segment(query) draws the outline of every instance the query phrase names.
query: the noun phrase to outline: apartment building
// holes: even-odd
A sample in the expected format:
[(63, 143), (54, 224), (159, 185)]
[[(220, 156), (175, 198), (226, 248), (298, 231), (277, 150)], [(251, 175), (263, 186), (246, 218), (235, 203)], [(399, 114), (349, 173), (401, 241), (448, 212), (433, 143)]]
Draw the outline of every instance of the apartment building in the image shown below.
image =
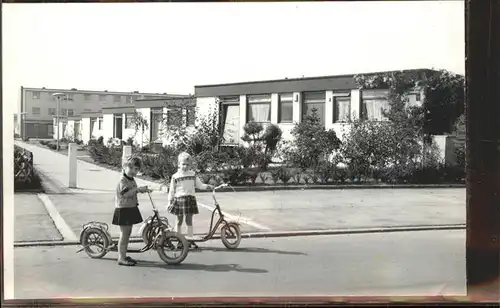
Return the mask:
[(138, 99), (147, 99), (169, 97), (169, 94), (130, 92), (96, 91), (89, 90), (65, 89), (31, 88), (21, 87), (20, 100), (15, 128), (15, 132), (19, 134), (23, 137), (34, 138), (53, 138), (54, 134), (54, 119), (58, 113), (56, 100), (51, 94), (58, 93), (66, 94), (59, 105), (59, 115), (64, 122), (68, 117), (79, 117), (84, 113), (100, 113), (103, 107), (114, 106), (133, 106), (133, 102)]

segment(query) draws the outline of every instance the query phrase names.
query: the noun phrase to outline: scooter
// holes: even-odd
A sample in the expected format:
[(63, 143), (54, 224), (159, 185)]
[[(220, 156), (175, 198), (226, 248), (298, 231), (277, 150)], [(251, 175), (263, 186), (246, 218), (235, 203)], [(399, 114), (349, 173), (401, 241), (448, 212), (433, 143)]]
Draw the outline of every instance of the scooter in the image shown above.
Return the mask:
[[(227, 249), (236, 249), (239, 245), (241, 241), (241, 233), (239, 223), (235, 222), (228, 222), (225, 217), (216, 198), (216, 190), (226, 187), (230, 187), (230, 184), (224, 183), (214, 188), (212, 192), (215, 207), (212, 212), (210, 226), (207, 234), (200, 238), (191, 238), (187, 239), (187, 242), (191, 248), (199, 248), (196, 243), (205, 242), (212, 239), (219, 227), (222, 225), (221, 230), (221, 241)], [(142, 235), (144, 241), (146, 241), (148, 231), (152, 226), (145, 224), (140, 232)], [(183, 243), (179, 243), (179, 248), (183, 250), (187, 243), (182, 242)], [(214, 218), (216, 213), (220, 214), (218, 220), (214, 223)]]
[[(155, 205), (151, 196), (150, 191), (147, 192), (153, 208), (153, 215), (147, 218), (144, 225), (143, 239), (145, 243), (144, 247), (140, 249), (130, 249), (126, 251), (129, 253), (142, 253), (150, 250), (155, 249), (162, 260), (169, 265), (174, 265), (179, 264), (184, 261), (187, 256), (189, 251), (188, 242), (183, 235), (173, 231), (166, 217), (161, 217)], [(105, 223), (93, 221), (83, 225), (80, 235), (80, 243), (83, 247), (76, 252), (85, 251), (90, 258), (102, 258), (110, 251), (118, 251), (118, 246), (116, 242), (112, 240), (109, 230), (109, 226)], [(172, 257), (169, 253), (177, 254)]]

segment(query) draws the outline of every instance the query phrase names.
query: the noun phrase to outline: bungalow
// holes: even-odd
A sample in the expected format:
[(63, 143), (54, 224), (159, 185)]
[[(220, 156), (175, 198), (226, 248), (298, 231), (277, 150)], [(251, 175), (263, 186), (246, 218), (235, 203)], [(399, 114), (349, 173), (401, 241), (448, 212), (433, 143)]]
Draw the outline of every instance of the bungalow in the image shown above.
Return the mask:
[[(227, 145), (241, 144), (245, 124), (251, 121), (264, 124), (269, 123), (277, 124), (283, 132), (283, 138), (289, 141), (292, 137), (290, 133), (295, 123), (300, 123), (306, 114), (310, 114), (312, 110), (316, 109), (321, 123), (328, 129), (333, 129), (341, 140), (350, 127), (349, 122), (359, 118), (375, 121), (381, 121), (386, 120), (382, 112), (390, 106), (387, 99), (388, 89), (377, 89), (363, 90), (358, 87), (354, 74), (347, 75), (316, 77), (247, 82), (195, 86), (196, 105), (199, 113), (207, 113), (211, 110), (218, 110), (221, 116), (222, 132)], [(422, 103), (424, 98), (424, 88), (416, 88), (406, 96), (407, 103), (417, 105)], [(444, 158), (453, 154), (446, 136), (435, 136), (436, 141), (441, 150), (441, 156)], [(404, 71), (420, 74), (437, 71), (421, 69)], [(366, 75), (373, 75), (381, 73), (371, 73)]]
[[(60, 138), (72, 136), (73, 140), (77, 139), (87, 143), (92, 139), (97, 139), (102, 136), (105, 141), (112, 139), (118, 139), (126, 141), (131, 137), (136, 144), (142, 144), (155, 143), (164, 145), (170, 142), (168, 130), (168, 125), (185, 125), (189, 127), (194, 127), (194, 123), (195, 117), (194, 113), (196, 102), (193, 96), (181, 95), (165, 98), (137, 99), (133, 105), (122, 105), (118, 104), (103, 106), (101, 112), (86, 112), (82, 113), (81, 117), (72, 117), (60, 122)], [(138, 117), (145, 123), (144, 128), (140, 125), (136, 125)]]

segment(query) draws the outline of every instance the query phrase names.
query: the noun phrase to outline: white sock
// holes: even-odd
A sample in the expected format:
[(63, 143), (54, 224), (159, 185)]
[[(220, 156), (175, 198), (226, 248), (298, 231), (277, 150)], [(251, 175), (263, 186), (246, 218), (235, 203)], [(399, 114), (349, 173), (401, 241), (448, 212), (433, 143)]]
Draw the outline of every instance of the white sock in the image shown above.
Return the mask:
[(176, 228), (176, 232), (180, 234), (182, 233), (182, 225), (177, 225)]
[(193, 237), (193, 226), (187, 226), (187, 229), (188, 237)]

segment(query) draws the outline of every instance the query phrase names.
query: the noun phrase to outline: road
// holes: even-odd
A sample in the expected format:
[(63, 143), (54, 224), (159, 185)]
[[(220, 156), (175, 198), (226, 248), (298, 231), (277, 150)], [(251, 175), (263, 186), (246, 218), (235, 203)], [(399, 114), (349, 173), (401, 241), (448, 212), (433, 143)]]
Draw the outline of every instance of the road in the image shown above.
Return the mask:
[(437, 295), (463, 295), (465, 291), (465, 231), (430, 231), (280, 238), (266, 239), (244, 239), (239, 250), (227, 252), (218, 241), (205, 243), (203, 251), (192, 252), (180, 266), (165, 266), (154, 251), (135, 256), (141, 261), (136, 267), (120, 267), (115, 264), (116, 253), (110, 253), (101, 260), (90, 259), (85, 254), (76, 254), (76, 246), (35, 247), (15, 248), (15, 298), (102, 297), (133, 297), (138, 296), (161, 297), (184, 296), (293, 296), (305, 295), (326, 296), (354, 295), (358, 296)]

